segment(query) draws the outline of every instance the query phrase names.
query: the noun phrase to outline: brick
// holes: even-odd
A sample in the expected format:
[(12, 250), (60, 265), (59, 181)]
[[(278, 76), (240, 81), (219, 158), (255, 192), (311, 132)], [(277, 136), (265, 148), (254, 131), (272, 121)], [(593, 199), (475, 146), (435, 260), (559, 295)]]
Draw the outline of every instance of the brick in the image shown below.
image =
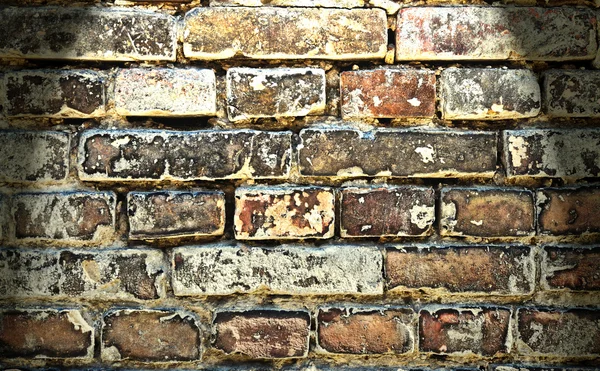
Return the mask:
[(508, 177), (531, 177), (538, 178), (543, 177), (576, 179), (586, 177), (600, 177), (600, 148), (598, 144), (600, 140), (600, 129), (570, 129), (566, 130), (548, 129), (533, 129), (531, 130), (509, 130), (504, 132), (504, 161)]
[(250, 358), (260, 359), (281, 358), (298, 358), (307, 356), (309, 345), (310, 314), (304, 311), (256, 310), (251, 311), (223, 312), (217, 312), (213, 322), (213, 346), (227, 354), (238, 353)]
[[(162, 60), (167, 61), (176, 61), (176, 22), (174, 17), (164, 13), (135, 9), (112, 7), (95, 8), (65, 7), (20, 7), (0, 9), (0, 18), (4, 20), (0, 26), (0, 33), (4, 36), (0, 42), (0, 57), (11, 58), (119, 61), (147, 60), (152, 61)], [(24, 18), (31, 21), (23, 22)]]
[(0, 298), (49, 298), (58, 299), (81, 298), (97, 300), (149, 300), (164, 297), (165, 274), (167, 267), (161, 250), (138, 248), (130, 249), (79, 250), (31, 249), (24, 250), (12, 249), (0, 249)]
[(442, 188), (441, 195), (441, 235), (446, 236), (470, 236), (493, 237), (528, 236), (535, 235), (535, 212), (532, 192), (524, 189), (510, 189), (482, 187), (470, 188), (455, 188)]
[(600, 249), (596, 246), (583, 247), (547, 246), (543, 250), (542, 255), (540, 284), (543, 289), (548, 290), (560, 290), (564, 289), (582, 291), (595, 291), (600, 290)]
[(115, 78), (115, 108), (117, 113), (124, 116), (211, 116), (216, 114), (216, 78), (213, 70), (190, 68), (186, 69), (160, 68), (132, 68), (130, 69), (119, 69)]
[(261, 178), (280, 178), (288, 176), (290, 168), (292, 132), (265, 132), (243, 129), (239, 130), (177, 131), (139, 130), (91, 130), (83, 133), (79, 145), (79, 178), (85, 181), (119, 181), (136, 180), (157, 181), (169, 179), (185, 181), (198, 180)]
[(536, 196), (538, 216), (538, 233), (546, 235), (560, 235), (573, 234), (580, 235), (583, 233), (596, 233), (600, 232), (600, 221), (597, 217), (598, 210), (600, 210), (600, 187), (587, 187), (573, 188), (547, 188), (538, 190)]
[(102, 360), (111, 362), (123, 360), (129, 360), (145, 362), (172, 362), (198, 360), (200, 356), (200, 331), (195, 318), (192, 314), (181, 311), (151, 310), (114, 310), (105, 314), (103, 318), (102, 332), (101, 355)]
[(531, 70), (517, 69), (506, 69), (496, 68), (492, 69), (476, 68), (447, 68), (440, 73), (440, 105), (444, 119), (471, 120), (488, 120), (513, 119), (536, 116), (540, 113), (541, 99), (540, 87), (535, 74)]
[(578, 367), (568, 366), (564, 367), (560, 366), (551, 367), (547, 366), (539, 367), (527, 365), (517, 364), (519, 365), (498, 365), (492, 366), (492, 371), (598, 371), (598, 368), (594, 367)]
[(387, 250), (385, 261), (385, 271), (387, 287), (396, 291), (412, 291), (417, 292), (424, 290), (457, 293), (489, 295), (525, 295), (533, 293), (535, 282), (535, 267), (534, 254), (529, 247), (509, 246), (450, 246), (442, 248), (431, 247), (423, 248), (408, 246), (399, 246)]
[(326, 9), (266, 7), (262, 8), (242, 7), (214, 7), (210, 8), (196, 8), (186, 13), (183, 43), (184, 55), (189, 58), (210, 60), (243, 57), (254, 59), (333, 59), (342, 60), (383, 59), (387, 50), (387, 21), (385, 12), (380, 9)]
[(396, 35), (396, 60), (503, 60), (507, 59), (556, 61), (593, 59), (597, 48), (596, 37), (596, 20), (594, 12), (588, 9), (562, 8), (483, 7), (415, 7), (401, 9), (398, 13), (398, 21)]
[(300, 143), (298, 153), (298, 160), (301, 176), (327, 176), (350, 177), (366, 176), (417, 177), (429, 177), (492, 176), (496, 168), (496, 134), (491, 132), (441, 131), (414, 129), (376, 129), (366, 132), (346, 127), (329, 126), (303, 129), (300, 133)]
[(382, 69), (341, 72), (341, 112), (343, 118), (367, 118), (371, 117), (380, 118), (431, 117), (435, 116), (436, 84), (435, 72), (431, 70), (403, 69)]
[(8, 196), (4, 195), (5, 194), (0, 193), (0, 243), (4, 241), (4, 240), (8, 235), (9, 220), (10, 220), (9, 212), (9, 208), (10, 208), (8, 204), (9, 200)]
[(215, 236), (223, 234), (225, 222), (225, 197), (222, 191), (157, 191), (155, 192), (132, 192), (128, 194), (127, 203), (130, 230), (129, 237), (133, 239), (150, 239), (166, 237), (199, 236)]
[(341, 237), (373, 237), (396, 236), (424, 236), (432, 234), (432, 226), (435, 219), (435, 197), (433, 188), (409, 186), (372, 186), (370, 187), (347, 187), (342, 189), (340, 199), (340, 231)]
[(270, 7), (306, 7), (310, 8), (312, 7), (335, 8), (360, 8), (365, 6), (365, 0), (273, 0), (266, 3), (260, 0), (210, 0), (210, 6), (223, 6), (230, 7), (234, 6), (255, 7), (269, 6)]
[(73, 309), (5, 309), (0, 311), (0, 353), (3, 358), (55, 358), (59, 359), (74, 358), (82, 358), (89, 359), (93, 358), (94, 348), (94, 330), (91, 324), (83, 318), (81, 311)]
[(600, 352), (600, 312), (595, 310), (575, 309), (549, 309), (519, 308), (517, 317), (518, 329), (517, 349), (518, 353), (525, 355), (565, 357), (574, 358), (572, 357), (598, 356)]
[(303, 246), (292, 246), (265, 248), (239, 245), (233, 246), (223, 244), (174, 248), (172, 256), (172, 288), (176, 296), (211, 295), (228, 295), (238, 293), (265, 293), (279, 295), (333, 295), (337, 294), (356, 295), (375, 295), (383, 293), (382, 265), (383, 259), (381, 252), (371, 247), (340, 245), (333, 245), (315, 248)]
[(265, 69), (243, 68), (230, 68), (227, 72), (227, 107), (229, 119), (235, 121), (251, 118), (272, 117), (286, 117), (324, 114), (326, 101), (325, 84), (325, 70), (313, 68), (285, 68)]
[(311, 187), (273, 186), (271, 187), (240, 187), (235, 191), (236, 207), (234, 219), (235, 235), (236, 239), (249, 240), (281, 239), (320, 238), (324, 239), (333, 237), (335, 230), (335, 196), (333, 190), (327, 187)]
[(318, 346), (327, 352), (336, 353), (365, 354), (406, 353), (414, 351), (415, 343), (415, 330), (417, 317), (412, 309), (392, 308), (320, 308), (318, 312), (317, 323)]
[(597, 88), (600, 83), (600, 71), (566, 70), (552, 70), (544, 72), (543, 88), (544, 90), (544, 102), (548, 115), (556, 117), (600, 117), (600, 94)]
[(12, 213), (15, 224), (15, 233), (14, 238), (25, 242), (32, 241), (55, 241), (63, 243), (76, 245), (80, 244), (103, 243), (106, 238), (110, 238), (115, 232), (116, 194), (109, 192), (67, 191), (69, 192), (35, 193), (22, 193), (13, 197), (12, 206)]
[(473, 354), (483, 356), (492, 356), (508, 352), (508, 335), (511, 312), (503, 308), (469, 308), (463, 309), (449, 308), (433, 310), (425, 309), (420, 312), (419, 330), (420, 334), (420, 351), (447, 354), (457, 353), (462, 354)]
[(5, 103), (4, 112), (7, 117), (40, 117), (63, 118), (86, 118), (104, 116), (106, 107), (105, 74), (90, 70), (25, 70), (8, 72), (3, 77), (3, 83), (0, 89), (0, 94), (4, 99)]

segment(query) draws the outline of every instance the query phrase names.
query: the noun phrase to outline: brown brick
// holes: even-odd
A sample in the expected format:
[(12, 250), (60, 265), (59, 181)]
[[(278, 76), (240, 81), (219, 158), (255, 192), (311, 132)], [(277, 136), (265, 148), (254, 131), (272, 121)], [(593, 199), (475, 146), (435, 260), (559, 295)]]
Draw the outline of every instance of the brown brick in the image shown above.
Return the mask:
[(431, 70), (404, 69), (383, 69), (341, 72), (341, 112), (343, 118), (361, 117), (390, 118), (417, 117), (431, 117), (435, 114), (436, 84), (435, 72)]
[(118, 361), (126, 359), (145, 362), (171, 362), (197, 360), (200, 358), (200, 332), (196, 319), (192, 314), (180, 311), (144, 310), (115, 310), (107, 313), (103, 318), (101, 352), (101, 357), (104, 362)]
[(529, 236), (535, 234), (535, 221), (533, 195), (530, 191), (522, 189), (478, 188), (446, 188), (441, 191), (441, 234), (447, 236), (484, 236), (492, 237)]
[(600, 356), (600, 312), (596, 310), (574, 309), (539, 309), (519, 308), (518, 313), (518, 331), (517, 350), (520, 354), (527, 355), (566, 357)]
[(225, 221), (225, 197), (222, 191), (157, 191), (153, 192), (130, 192), (127, 197), (130, 232), (129, 237), (133, 239), (151, 239), (165, 237), (198, 236), (210, 236), (223, 234)]
[(574, 247), (555, 247), (549, 246), (544, 248), (542, 253), (541, 272), (541, 277), (540, 281), (543, 289), (547, 289), (554, 290), (558, 289), (585, 290), (593, 291), (600, 290), (600, 248), (597, 246), (576, 248)]
[(336, 353), (367, 354), (400, 353), (405, 353), (414, 351), (415, 337), (416, 314), (410, 309), (369, 308), (364, 309), (350, 308), (321, 308), (318, 312), (318, 345), (327, 352)]
[(234, 218), (235, 233), (237, 239), (286, 239), (309, 238), (330, 238), (334, 236), (335, 198), (333, 189), (325, 187), (306, 187), (274, 186), (272, 187), (243, 187), (236, 189), (236, 210)]
[(82, 317), (82, 313), (78, 310), (60, 309), (44, 309), (10, 310), (0, 310), (0, 358), (15, 358), (19, 357), (36, 358), (92, 358), (94, 349), (94, 328)]
[(600, 117), (600, 94), (597, 88), (600, 83), (600, 71), (566, 70), (551, 70), (544, 72), (544, 82), (543, 86), (544, 92), (546, 110), (548, 115), (556, 117)]
[(423, 248), (398, 246), (387, 251), (385, 262), (385, 271), (388, 288), (399, 290), (443, 289), (448, 292), (459, 293), (478, 293), (488, 295), (520, 295), (532, 293), (535, 285), (535, 265), (533, 253), (529, 247), (477, 246), (452, 246), (444, 248)]
[(583, 187), (579, 188), (549, 188), (538, 190), (536, 197), (538, 209), (538, 230), (539, 234), (556, 235), (575, 234), (579, 235), (583, 233), (596, 233), (600, 232), (600, 218), (598, 218), (598, 212), (600, 209), (600, 187)]
[(263, 7), (259, 8), (245, 7), (205, 7), (193, 9), (186, 14), (184, 20), (185, 24), (183, 46), (185, 56), (192, 59), (223, 59), (235, 57), (245, 57), (255, 59), (383, 59), (387, 50), (387, 23), (385, 11), (378, 9), (323, 9)]
[(511, 312), (503, 308), (473, 308), (471, 309), (453, 309), (421, 310), (419, 326), (420, 336), (420, 350), (424, 352), (443, 353), (471, 353), (483, 356), (493, 356), (499, 353), (504, 353), (508, 352), (507, 343)]
[(433, 188), (409, 186), (375, 186), (373, 187), (353, 187), (343, 188), (341, 194), (340, 227), (341, 237), (368, 237), (391, 236), (422, 236), (432, 234), (432, 225), (435, 219), (435, 197)]

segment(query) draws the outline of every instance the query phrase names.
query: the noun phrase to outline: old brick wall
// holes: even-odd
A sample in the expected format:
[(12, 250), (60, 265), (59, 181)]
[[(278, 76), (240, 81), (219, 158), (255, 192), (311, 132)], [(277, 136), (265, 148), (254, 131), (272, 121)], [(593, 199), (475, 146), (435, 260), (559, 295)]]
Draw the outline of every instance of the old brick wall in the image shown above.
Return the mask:
[(0, 15), (0, 369), (46, 369), (367, 370), (479, 370), (484, 371), (600, 370), (600, 1), (567, 0), (433, 0), (209, 0), (149, 1), (3, 0)]

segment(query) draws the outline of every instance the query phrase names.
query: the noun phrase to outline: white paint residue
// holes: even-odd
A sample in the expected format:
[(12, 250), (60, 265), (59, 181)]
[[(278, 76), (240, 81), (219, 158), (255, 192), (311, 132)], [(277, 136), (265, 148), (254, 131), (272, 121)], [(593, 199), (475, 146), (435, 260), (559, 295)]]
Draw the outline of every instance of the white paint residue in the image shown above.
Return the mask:
[(427, 163), (431, 162), (432, 164), (434, 160), (433, 156), (435, 155), (435, 151), (431, 145), (427, 145), (427, 147), (417, 147), (415, 150), (416, 153), (420, 154), (422, 158), (422, 162)]
[(264, 76), (255, 76), (257, 77), (253, 77), (250, 84), (252, 88), (256, 91), (258, 91), (266, 89), (266, 86), (263, 84), (267, 81), (266, 80)]
[(475, 225), (480, 226), (483, 224), (483, 220), (475, 221), (476, 220), (471, 220), (470, 223)]
[(380, 106), (382, 102), (380, 98), (378, 96), (374, 96), (373, 98), (373, 102), (376, 107)]
[(421, 101), (419, 100), (415, 97), (416, 98), (413, 98), (406, 101), (413, 106), (417, 107), (421, 105)]
[(491, 109), (491, 110), (495, 112), (500, 113), (504, 111), (503, 109), (503, 105), (501, 104), (492, 104)]
[(422, 205), (415, 205), (410, 209), (411, 223), (417, 225), (420, 229), (424, 229), (431, 225), (435, 218), (435, 208), (430, 206)]
[(363, 232), (372, 228), (372, 226), (370, 225), (363, 225), (361, 228), (361, 232)]
[(508, 137), (509, 148), (510, 146), (509, 151), (511, 155), (512, 161), (512, 167), (520, 167), (522, 164), (522, 160), (527, 157), (527, 144), (523, 137), (513, 136)]

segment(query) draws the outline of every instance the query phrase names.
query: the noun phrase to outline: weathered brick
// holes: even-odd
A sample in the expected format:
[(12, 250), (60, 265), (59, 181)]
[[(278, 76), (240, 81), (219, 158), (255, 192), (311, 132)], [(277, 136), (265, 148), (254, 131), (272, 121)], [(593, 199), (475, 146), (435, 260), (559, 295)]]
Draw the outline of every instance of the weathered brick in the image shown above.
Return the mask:
[(597, 48), (596, 37), (596, 18), (594, 12), (588, 9), (564, 8), (482, 7), (412, 7), (401, 9), (398, 13), (398, 21), (396, 35), (396, 59), (401, 60), (493, 60), (516, 59), (554, 61), (593, 59)]
[(435, 72), (431, 70), (424, 70), (401, 68), (403, 69), (383, 69), (341, 72), (341, 113), (343, 118), (360, 118), (369, 117), (382, 118), (431, 117), (435, 115), (436, 81)]
[(534, 255), (529, 247), (508, 246), (451, 246), (444, 248), (422, 248), (407, 246), (399, 246), (392, 249), (388, 249), (385, 260), (385, 272), (388, 289), (394, 289), (400, 291), (414, 291), (426, 289), (434, 290), (441, 289), (445, 292), (460, 293), (468, 293), (488, 295), (524, 295), (532, 293), (535, 285), (535, 266)]
[(566, 367), (558, 366), (553, 367), (549, 366), (545, 366), (540, 367), (529, 365), (517, 364), (519, 365), (496, 365), (492, 366), (491, 370), (496, 371), (598, 371), (598, 367), (584, 367), (564, 366)]
[(115, 79), (115, 109), (118, 114), (126, 116), (203, 116), (216, 114), (216, 79), (214, 70), (190, 68), (186, 69), (160, 68), (133, 68), (118, 70)]
[(374, 129), (365, 133), (354, 128), (329, 126), (303, 129), (300, 133), (301, 142), (298, 152), (298, 162), (300, 166), (300, 174), (304, 176), (329, 176), (352, 177), (365, 176), (428, 177), (492, 176), (496, 168), (496, 148), (497, 136), (494, 132), (440, 131), (413, 129)]
[(596, 233), (600, 232), (600, 220), (597, 213), (600, 209), (600, 187), (581, 187), (579, 188), (547, 188), (538, 190), (536, 195), (538, 216), (538, 230), (539, 234), (557, 235), (591, 233)]
[(451, 68), (447, 68), (440, 74), (440, 104), (444, 119), (475, 120), (486, 120), (513, 119), (527, 117), (533, 117), (539, 114), (541, 103), (540, 87), (536, 76), (532, 71), (523, 69)]
[(109, 361), (132, 360), (146, 362), (172, 362), (196, 360), (200, 358), (200, 332), (196, 319), (192, 314), (181, 311), (151, 310), (113, 310), (104, 315), (102, 329), (101, 357), (103, 361)]
[(441, 234), (445, 236), (487, 236), (492, 237), (529, 236), (535, 234), (535, 214), (533, 194), (530, 190), (520, 189), (479, 187), (475, 188), (456, 188), (444, 188), (441, 192)]
[(32, 116), (62, 118), (81, 118), (98, 117), (105, 114), (105, 74), (90, 70), (24, 70), (20, 71), (9, 72), (3, 75), (3, 82), (0, 87), (0, 94), (5, 102), (4, 112), (7, 117), (25, 117)]
[(68, 191), (68, 192), (36, 193), (21, 193), (13, 197), (12, 204), (12, 213), (15, 225), (14, 238), (24, 241), (59, 241), (65, 244), (79, 244), (102, 243), (115, 232), (116, 195), (111, 192)]
[(562, 357), (598, 356), (600, 352), (600, 312), (595, 310), (575, 309), (539, 309), (519, 308), (518, 313), (518, 329), (517, 350), (520, 354), (540, 356), (544, 355)]
[(212, 245), (174, 248), (172, 256), (172, 288), (176, 296), (209, 295), (228, 295), (236, 293), (257, 293), (266, 291), (270, 294), (293, 295), (330, 295), (337, 294), (360, 295), (377, 295), (383, 292), (382, 264), (383, 258), (380, 251), (371, 247), (338, 245), (314, 248), (303, 246), (291, 246), (268, 248), (246, 246)]
[(240, 187), (235, 191), (236, 203), (236, 209), (234, 219), (235, 235), (237, 239), (249, 240), (315, 238), (330, 238), (334, 236), (335, 228), (334, 224), (335, 216), (335, 196), (333, 190), (327, 187), (295, 186), (272, 186), (270, 187)]
[(222, 191), (157, 191), (153, 192), (132, 192), (128, 194), (127, 203), (130, 230), (129, 237), (133, 239), (149, 239), (165, 237), (198, 236), (207, 236), (222, 235), (224, 231), (225, 219), (225, 197)]
[(600, 289), (600, 249), (596, 246), (586, 247), (548, 246), (542, 251), (541, 274), (540, 284), (542, 288), (548, 290), (558, 290), (562, 289), (595, 291)]
[(370, 187), (347, 187), (342, 189), (340, 199), (340, 231), (341, 237), (368, 237), (391, 236), (424, 236), (432, 233), (432, 225), (435, 219), (435, 197), (433, 188), (409, 186), (372, 186)]
[(415, 330), (417, 317), (413, 310), (400, 308), (358, 308), (336, 307), (334, 308), (320, 308), (318, 312), (317, 327), (318, 344), (324, 351), (334, 353), (369, 354), (400, 353), (406, 353), (414, 351), (415, 343)]
[(251, 358), (295, 358), (307, 356), (309, 345), (310, 316), (308, 312), (302, 311), (256, 310), (250, 311), (224, 312), (217, 312), (213, 321), (214, 333), (213, 346), (227, 354), (238, 353)]
[(323, 69), (309, 68), (287, 68), (265, 69), (243, 68), (230, 68), (227, 72), (227, 107), (229, 120), (235, 121), (249, 118), (302, 116), (322, 114), (325, 109), (326, 100), (325, 87), (325, 73)]
[(292, 132), (270, 132), (247, 130), (171, 131), (147, 130), (91, 130), (83, 133), (79, 145), (79, 177), (85, 181), (114, 181), (141, 180), (156, 181), (170, 179), (187, 181), (198, 180), (260, 178), (279, 178), (286, 177), (290, 170)]
[(600, 84), (600, 71), (566, 70), (551, 70), (544, 73), (543, 87), (544, 91), (544, 103), (548, 115), (556, 117), (600, 117), (600, 93), (597, 88)]
[(531, 130), (509, 130), (504, 132), (504, 154), (506, 169), (508, 177), (558, 177), (575, 179), (586, 177), (600, 177), (600, 130), (596, 129), (533, 129)]
[(100, 60), (109, 61), (150, 60), (159, 60), (176, 61), (176, 22), (174, 17), (164, 13), (135, 9), (112, 7), (81, 8), (77, 7), (20, 7), (0, 9), (0, 17), (3, 21), (0, 25), (0, 34), (4, 36), (0, 42), (0, 57), (38, 59)]
[(183, 46), (185, 56), (194, 59), (223, 59), (235, 57), (245, 57), (255, 59), (373, 59), (383, 59), (387, 50), (387, 23), (385, 11), (378, 9), (326, 9), (266, 7), (262, 8), (242, 7), (194, 8), (186, 14), (184, 20), (185, 24)]
[(0, 311), (0, 358), (18, 358), (22, 357), (33, 358), (92, 358), (94, 351), (94, 329), (83, 317), (81, 311), (73, 309), (5, 309)]
[(463, 309), (449, 308), (433, 310), (425, 309), (420, 312), (419, 330), (420, 334), (420, 350), (424, 352), (443, 353), (449, 354), (454, 353), (471, 353), (483, 356), (493, 356), (497, 354), (508, 352), (508, 333), (511, 313), (508, 309), (500, 308), (469, 308)]
[(142, 300), (157, 299), (164, 296), (165, 275), (168, 267), (160, 250), (138, 248), (134, 249), (70, 250), (0, 249), (0, 298), (80, 298), (104, 300)]
[(273, 0), (266, 3), (260, 0), (210, 0), (210, 6), (228, 6), (226, 7), (234, 6), (257, 7), (265, 6), (274, 7), (306, 7), (310, 8), (312, 7), (335, 8), (357, 8), (364, 7), (366, 1), (362, 0)]
[(5, 194), (0, 193), (0, 243), (4, 241), (4, 240), (8, 235), (9, 219), (10, 221), (9, 210), (9, 206), (8, 204), (9, 200), (8, 196), (4, 195)]

